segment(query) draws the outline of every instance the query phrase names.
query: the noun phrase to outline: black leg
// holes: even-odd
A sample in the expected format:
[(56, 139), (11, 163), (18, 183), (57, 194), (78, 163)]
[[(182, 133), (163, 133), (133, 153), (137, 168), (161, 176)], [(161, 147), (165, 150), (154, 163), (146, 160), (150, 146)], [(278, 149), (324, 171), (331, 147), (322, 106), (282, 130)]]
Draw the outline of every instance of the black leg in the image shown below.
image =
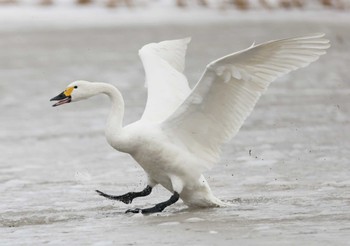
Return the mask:
[(147, 186), (145, 189), (140, 192), (130, 192), (123, 195), (117, 196), (109, 195), (98, 190), (95, 191), (100, 195), (109, 199), (116, 200), (120, 201), (126, 204), (131, 204), (134, 198), (146, 196), (150, 194), (152, 190), (152, 188), (151, 186)]
[(152, 213), (161, 212), (167, 207), (173, 204), (179, 200), (179, 193), (175, 192), (174, 193), (170, 198), (170, 199), (166, 201), (155, 205), (154, 207), (143, 209), (135, 208), (137, 209), (130, 209), (125, 212), (127, 213), (137, 213), (141, 212), (143, 214), (147, 214)]

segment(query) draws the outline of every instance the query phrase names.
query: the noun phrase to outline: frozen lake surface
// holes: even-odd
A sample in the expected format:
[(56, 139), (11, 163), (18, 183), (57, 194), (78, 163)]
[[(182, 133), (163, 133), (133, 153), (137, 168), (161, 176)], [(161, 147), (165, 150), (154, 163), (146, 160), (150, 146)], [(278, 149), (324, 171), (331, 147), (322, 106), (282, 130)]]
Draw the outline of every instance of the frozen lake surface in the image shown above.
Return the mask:
[[(1, 110), (0, 133), (0, 190), (1, 194), (0, 213), (0, 245), (187, 245), (347, 245), (350, 239), (350, 88), (349, 84), (350, 44), (349, 23), (302, 21), (271, 21), (261, 21), (184, 25), (155, 25), (60, 29), (38, 28), (30, 30), (0, 32), (0, 106)], [(104, 96), (52, 109), (49, 99), (63, 90), (69, 82), (79, 79), (108, 82), (118, 87), (125, 97), (126, 107), (125, 124), (132, 122), (141, 117), (146, 98), (143, 69), (137, 54), (138, 48), (149, 42), (192, 36), (192, 42), (188, 50), (186, 74), (193, 85), (198, 79), (206, 64), (216, 58), (251, 45), (253, 41), (258, 42), (315, 32), (325, 32), (331, 40), (332, 47), (327, 54), (310, 66), (282, 78), (272, 84), (238, 134), (224, 149), (221, 163), (205, 174), (216, 196), (232, 203), (233, 207), (198, 210), (190, 210), (180, 201), (160, 214), (147, 216), (123, 214), (129, 207), (147, 207), (169, 198), (170, 193), (159, 186), (149, 197), (138, 199), (131, 206), (98, 197), (94, 190), (99, 189), (108, 193), (117, 194), (143, 189), (146, 180), (143, 171), (130, 157), (109, 147), (104, 136), (104, 125), (109, 109), (109, 102)]]

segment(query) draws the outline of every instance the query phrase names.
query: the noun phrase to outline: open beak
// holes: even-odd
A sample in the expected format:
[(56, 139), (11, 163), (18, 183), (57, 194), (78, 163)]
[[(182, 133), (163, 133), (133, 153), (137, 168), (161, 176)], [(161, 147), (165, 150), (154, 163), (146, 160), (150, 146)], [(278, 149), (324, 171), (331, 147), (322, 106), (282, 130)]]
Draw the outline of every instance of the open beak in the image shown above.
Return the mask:
[(63, 92), (61, 93), (55, 97), (53, 97), (53, 98), (49, 100), (52, 101), (59, 101), (53, 105), (52, 106), (54, 107), (64, 104), (71, 102), (71, 96), (67, 96), (66, 93), (67, 92)]

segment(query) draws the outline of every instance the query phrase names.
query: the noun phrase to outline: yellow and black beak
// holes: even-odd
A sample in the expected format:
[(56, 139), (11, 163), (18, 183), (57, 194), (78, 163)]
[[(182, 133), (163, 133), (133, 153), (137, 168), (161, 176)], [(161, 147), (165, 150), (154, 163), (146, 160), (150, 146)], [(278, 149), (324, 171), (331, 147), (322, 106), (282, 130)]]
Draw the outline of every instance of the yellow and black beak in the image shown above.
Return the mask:
[(73, 90), (73, 87), (69, 87), (71, 88), (67, 88), (66, 90), (55, 97), (53, 97), (53, 98), (49, 100), (52, 101), (59, 101), (53, 105), (51, 106), (55, 107), (63, 104), (70, 103), (71, 101), (71, 94)]

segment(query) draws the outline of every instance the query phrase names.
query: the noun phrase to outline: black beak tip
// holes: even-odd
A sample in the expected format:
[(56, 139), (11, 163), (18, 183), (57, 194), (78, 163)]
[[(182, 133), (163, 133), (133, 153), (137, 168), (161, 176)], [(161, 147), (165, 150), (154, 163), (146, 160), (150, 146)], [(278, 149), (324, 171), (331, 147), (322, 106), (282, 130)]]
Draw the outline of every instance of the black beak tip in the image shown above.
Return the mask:
[(61, 93), (58, 95), (50, 99), (50, 101), (57, 101), (67, 98), (67, 97), (64, 93), (63, 91), (62, 93)]
[(71, 102), (71, 96), (67, 96), (63, 91), (61, 94), (57, 95), (57, 96), (50, 99), (50, 101), (59, 101), (53, 105), (52, 106), (54, 107), (64, 104)]

